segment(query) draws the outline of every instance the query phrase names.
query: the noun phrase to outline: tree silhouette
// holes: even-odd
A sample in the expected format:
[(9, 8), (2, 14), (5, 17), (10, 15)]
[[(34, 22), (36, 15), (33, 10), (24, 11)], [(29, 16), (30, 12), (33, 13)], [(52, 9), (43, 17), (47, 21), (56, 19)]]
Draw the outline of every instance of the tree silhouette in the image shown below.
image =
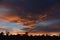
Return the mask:
[[(39, 35), (39, 36), (37, 36), (35, 35), (35, 36), (32, 36), (32, 35), (31, 36), (28, 36), (28, 32), (26, 32), (24, 35), (17, 34), (17, 35), (9, 35), (9, 32), (7, 32), (5, 36), (3, 32), (0, 33), (0, 40), (60, 40), (60, 36), (55, 36), (55, 35), (54, 36), (50, 36), (50, 35), (46, 34), (46, 36), (43, 35), (41, 36)], [(8, 36), (9, 35), (9, 36)]]
[(3, 31), (2, 33), (1, 31), (0, 35), (4, 35)]

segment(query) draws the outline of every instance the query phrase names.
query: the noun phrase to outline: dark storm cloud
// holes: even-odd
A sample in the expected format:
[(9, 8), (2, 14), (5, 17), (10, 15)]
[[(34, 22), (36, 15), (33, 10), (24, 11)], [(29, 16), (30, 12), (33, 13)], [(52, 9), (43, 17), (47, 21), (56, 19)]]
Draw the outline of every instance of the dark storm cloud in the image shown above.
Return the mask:
[(34, 12), (34, 11), (38, 12), (41, 7), (42, 9), (40, 10), (45, 11), (44, 9), (48, 8), (53, 4), (54, 0), (48, 0), (50, 1), (47, 0), (43, 1), (45, 0), (40, 1), (42, 0), (24, 0), (26, 1), (18, 0), (1, 0), (4, 2), (8, 2), (17, 4), (23, 6), (25, 8), (26, 8), (27, 11), (31, 11)]
[[(59, 0), (24, 0), (22, 1), (22, 0), (0, 0), (1, 2), (3, 2), (3, 3), (6, 2), (6, 3), (10, 3), (13, 9), (13, 7), (16, 13), (11, 13), (11, 15), (22, 16), (23, 18), (28, 18), (29, 20), (30, 18), (28, 18), (28, 15), (31, 14), (33, 18), (30, 19), (36, 19), (36, 17), (38, 15), (44, 14), (47, 13), (48, 14), (48, 16), (52, 16), (53, 18), (60, 18), (60, 16), (59, 16), (60, 14), (59, 13), (60, 13), (60, 3), (59, 3), (60, 1)], [(54, 12), (52, 12), (53, 10), (54, 9)], [(17, 6), (18, 8), (16, 8)], [(52, 8), (54, 8), (52, 9)], [(49, 10), (51, 10), (49, 11)], [(51, 12), (50, 11), (51, 11)], [(52, 12), (52, 13), (51, 12)]]
[[(22, 14), (22, 15), (28, 14), (30, 13), (34, 15), (36, 14), (42, 14), (43, 13), (45, 14), (46, 12), (48, 12), (49, 9), (50, 9), (52, 6), (55, 5), (55, 3), (57, 3), (58, 2), (58, 0), (23, 0), (23, 1), (22, 0), (2, 0), (2, 2), (8, 2), (8, 3), (11, 3), (16, 5), (19, 5), (19, 7), (23, 8), (21, 10), (17, 10), (19, 13), (16, 13), (19, 14), (19, 15)], [(21, 12), (22, 11), (22, 12)], [(20, 12), (21, 12), (21, 13)]]

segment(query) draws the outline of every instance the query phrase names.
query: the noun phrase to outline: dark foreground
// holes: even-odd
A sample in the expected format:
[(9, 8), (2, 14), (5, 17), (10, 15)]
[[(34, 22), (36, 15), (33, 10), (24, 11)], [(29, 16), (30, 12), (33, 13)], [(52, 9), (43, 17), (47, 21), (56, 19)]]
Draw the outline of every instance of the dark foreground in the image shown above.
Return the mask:
[(26, 34), (25, 34), (21, 36), (20, 34), (14, 35), (7, 35), (9, 34), (3, 35), (3, 33), (0, 33), (0, 40), (60, 40), (60, 36), (48, 36), (50, 35), (43, 36), (45, 35), (39, 36), (31, 36), (33, 35), (29, 36)]

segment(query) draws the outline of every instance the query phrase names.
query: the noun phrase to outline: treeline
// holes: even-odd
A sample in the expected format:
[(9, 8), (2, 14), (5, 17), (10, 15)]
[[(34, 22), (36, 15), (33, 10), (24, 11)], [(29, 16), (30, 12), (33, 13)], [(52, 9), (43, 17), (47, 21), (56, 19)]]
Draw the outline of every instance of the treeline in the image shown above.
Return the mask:
[(0, 40), (60, 40), (60, 36), (48, 36), (50, 35), (43, 36), (45, 35), (39, 36), (41, 35), (37, 36), (31, 36), (33, 35), (29, 36), (27, 34), (21, 35), (20, 34), (14, 35), (9, 35), (8, 32), (5, 36), (4, 33), (2, 33), (4, 32), (0, 33)]

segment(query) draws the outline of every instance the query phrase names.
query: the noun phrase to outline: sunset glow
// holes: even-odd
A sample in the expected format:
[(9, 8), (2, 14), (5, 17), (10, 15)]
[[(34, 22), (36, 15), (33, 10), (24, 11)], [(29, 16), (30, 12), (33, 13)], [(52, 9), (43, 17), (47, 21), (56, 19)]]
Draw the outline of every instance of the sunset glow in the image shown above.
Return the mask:
[(32, 36), (37, 35), (43, 35), (44, 33), (44, 35), (48, 34), (52, 36), (53, 35), (59, 35), (60, 33), (60, 4), (59, 6), (60, 2), (59, 4), (58, 2), (53, 0), (52, 2), (52, 0), (50, 1), (45, 0), (47, 1), (40, 1), (42, 2), (37, 1), (40, 3), (35, 3), (35, 1), (31, 3), (31, 1), (30, 0), (26, 1), (28, 0), (22, 0), (24, 1), (20, 0), (16, 1), (18, 0), (14, 1), (16, 0), (11, 1), (13, 0), (8, 1), (8, 0), (3, 1), (5, 0), (1, 1), (0, 6), (0, 32), (2, 32), (6, 33), (7, 30), (10, 34), (14, 35), (21, 34), (25, 34), (25, 32), (28, 32), (28, 35), (34, 35)]

